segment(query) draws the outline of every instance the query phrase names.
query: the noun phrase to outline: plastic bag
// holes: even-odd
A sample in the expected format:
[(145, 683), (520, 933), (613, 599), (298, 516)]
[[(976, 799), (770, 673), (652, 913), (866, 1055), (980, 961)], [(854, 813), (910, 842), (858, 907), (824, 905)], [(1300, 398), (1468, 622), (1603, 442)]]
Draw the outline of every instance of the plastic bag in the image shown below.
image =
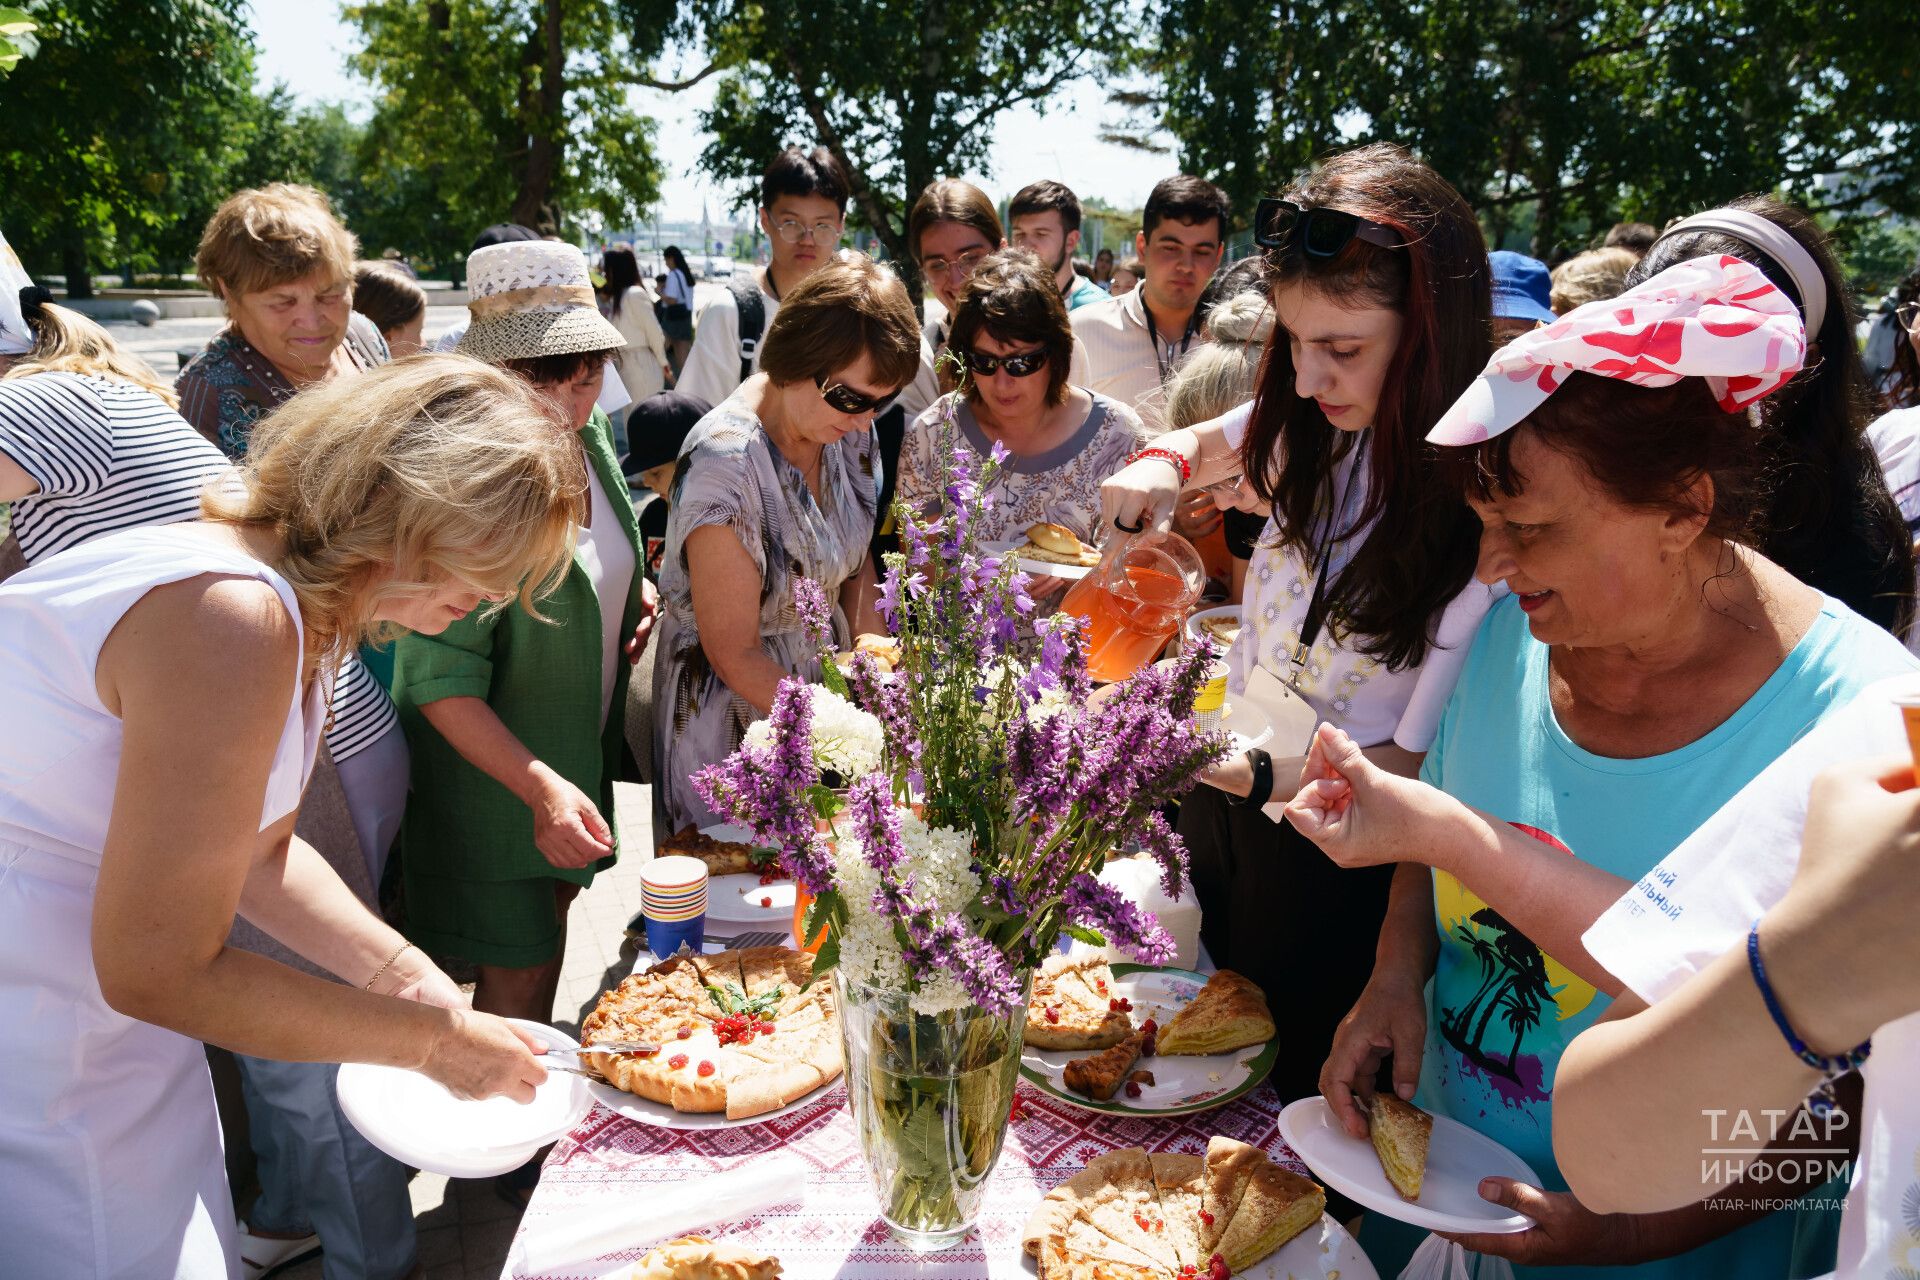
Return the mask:
[(1463, 1246), (1431, 1233), (1415, 1251), (1397, 1280), (1515, 1280), (1511, 1264), (1506, 1259), (1468, 1253)]

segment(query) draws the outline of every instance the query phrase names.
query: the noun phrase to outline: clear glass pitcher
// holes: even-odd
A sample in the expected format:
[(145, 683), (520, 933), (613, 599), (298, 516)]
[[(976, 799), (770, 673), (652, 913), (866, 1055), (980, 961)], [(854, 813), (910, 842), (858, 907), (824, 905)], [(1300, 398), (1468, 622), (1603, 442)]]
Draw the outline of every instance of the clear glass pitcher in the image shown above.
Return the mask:
[(1067, 592), (1060, 609), (1085, 619), (1088, 673), (1094, 682), (1116, 682), (1129, 678), (1158, 656), (1202, 594), (1206, 575), (1200, 555), (1190, 542), (1173, 532), (1148, 531), (1132, 535), (1120, 534), (1110, 541), (1100, 565)]

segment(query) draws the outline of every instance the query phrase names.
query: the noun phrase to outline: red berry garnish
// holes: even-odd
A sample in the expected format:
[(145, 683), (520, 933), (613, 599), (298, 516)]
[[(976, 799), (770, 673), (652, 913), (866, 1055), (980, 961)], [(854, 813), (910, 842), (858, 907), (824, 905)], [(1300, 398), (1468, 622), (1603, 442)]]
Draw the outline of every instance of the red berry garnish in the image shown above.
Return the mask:
[(1147, 1219), (1141, 1213), (1137, 1213), (1132, 1217), (1137, 1227), (1144, 1232), (1151, 1230), (1151, 1225)]
[(1106, 994), (1108, 990), (1108, 986), (1105, 980), (1096, 978), (1095, 983), (1099, 994)]
[(1213, 1225), (1215, 1218), (1211, 1213), (1203, 1209), (1199, 1211), (1199, 1217), (1204, 1224), (1209, 1226)]
[(1058, 1009), (1049, 1005), (1044, 1012), (1046, 1021), (1051, 1024), (1058, 1024), (1060, 1016)]
[(773, 900), (769, 894), (761, 898), (760, 902), (760, 906), (770, 908), (773, 904)]
[(671, 1069), (677, 1070), (685, 1067), (689, 1059), (687, 1055), (683, 1054), (676, 1054), (671, 1057), (668, 1064)]
[(1126, 1096), (1130, 1098), (1137, 1098), (1141, 1096), (1142, 1091), (1140, 1085), (1136, 1082), (1129, 1080), (1124, 1087)]
[(1223, 1257), (1216, 1253), (1210, 1257), (1208, 1275), (1210, 1280), (1230, 1280), (1231, 1274)]
[(770, 1022), (764, 1022), (756, 1025), (757, 1032), (762, 1035), (770, 1035), (774, 1034), (776, 1028), (774, 1023)]
[(689, 1025), (682, 1025), (677, 1030), (676, 1034), (677, 1038), (682, 1040), (689, 1039), (693, 1032), (693, 1028)]
[(715, 1072), (715, 1066), (711, 1061), (703, 1060), (698, 1064), (697, 1073), (700, 1077), (709, 1077)]

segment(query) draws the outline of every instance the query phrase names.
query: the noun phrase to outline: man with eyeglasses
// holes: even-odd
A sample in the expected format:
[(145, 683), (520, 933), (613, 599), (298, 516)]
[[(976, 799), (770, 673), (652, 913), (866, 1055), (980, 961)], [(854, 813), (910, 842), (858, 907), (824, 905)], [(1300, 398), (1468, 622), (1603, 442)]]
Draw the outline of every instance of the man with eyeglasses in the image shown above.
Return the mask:
[(1139, 289), (1074, 310), (1070, 317), (1076, 340), (1071, 382), (1135, 408), (1152, 432), (1166, 430), (1161, 410), (1161, 388), (1198, 344), (1205, 342), (1197, 303), (1224, 255), (1229, 211), (1228, 198), (1218, 187), (1196, 176), (1180, 175), (1158, 183), (1148, 198), (1135, 248), (1146, 272)]
[(837, 159), (823, 146), (809, 152), (790, 146), (768, 166), (761, 181), (759, 219), (772, 251), (769, 265), (752, 271), (752, 284), (741, 280), (712, 299), (699, 315), (692, 346), (676, 386), (682, 391), (717, 407), (748, 377), (758, 370), (758, 343), (770, 327), (783, 295), (835, 256), (844, 227), (849, 182)]
[(1082, 207), (1075, 193), (1059, 182), (1042, 179), (1023, 188), (1010, 199), (1008, 211), (1012, 245), (1032, 251), (1051, 272), (1069, 312), (1107, 299), (1108, 294), (1089, 278), (1080, 276), (1073, 268), (1073, 257), (1081, 242)]

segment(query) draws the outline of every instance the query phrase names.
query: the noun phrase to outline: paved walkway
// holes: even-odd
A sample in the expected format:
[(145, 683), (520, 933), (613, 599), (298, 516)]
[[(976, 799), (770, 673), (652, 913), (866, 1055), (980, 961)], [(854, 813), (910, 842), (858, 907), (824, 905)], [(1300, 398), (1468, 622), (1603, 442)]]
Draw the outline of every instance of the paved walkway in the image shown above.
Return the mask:
[[(640, 869), (652, 850), (649, 788), (616, 783), (617, 809), (624, 854), (612, 872), (601, 875), (575, 900), (553, 1023), (573, 1034), (604, 988), (630, 972), (636, 950), (625, 938), (625, 926), (640, 904)], [(424, 1280), (499, 1280), (520, 1213), (497, 1197), (489, 1181), (454, 1179), (422, 1171), (413, 1178), (411, 1189)], [(276, 1280), (323, 1280), (321, 1260), (317, 1258), (276, 1274)]]

